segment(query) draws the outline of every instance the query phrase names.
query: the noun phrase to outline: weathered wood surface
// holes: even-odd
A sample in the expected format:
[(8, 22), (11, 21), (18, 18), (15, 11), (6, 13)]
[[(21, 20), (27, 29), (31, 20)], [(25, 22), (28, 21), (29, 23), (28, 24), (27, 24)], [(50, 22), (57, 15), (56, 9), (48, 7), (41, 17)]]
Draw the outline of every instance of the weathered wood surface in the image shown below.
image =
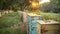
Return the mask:
[[(44, 29), (45, 30), (47, 30), (46, 34), (55, 34), (59, 33), (60, 34), (60, 28), (59, 30), (60, 26), (60, 25), (56, 24), (58, 25), (49, 24), (51, 25), (47, 24), (45, 24), (41, 26), (45, 26)], [(44, 34), (44, 32), (42, 33)]]
[(36, 30), (37, 34), (41, 34), (41, 26), (38, 22), (36, 23), (37, 29)]

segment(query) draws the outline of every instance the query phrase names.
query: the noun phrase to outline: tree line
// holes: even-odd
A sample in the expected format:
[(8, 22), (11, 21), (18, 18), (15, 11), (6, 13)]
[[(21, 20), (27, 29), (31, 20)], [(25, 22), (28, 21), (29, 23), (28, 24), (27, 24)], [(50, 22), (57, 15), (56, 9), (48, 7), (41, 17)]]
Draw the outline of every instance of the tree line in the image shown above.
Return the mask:
[[(0, 0), (0, 10), (7, 10), (5, 9), (12, 10), (16, 10), (14, 11), (18, 10), (22, 10), (22, 11), (27, 7), (29, 6), (29, 0)], [(38, 8), (41, 10), (47, 12), (51, 12), (60, 13), (60, 0), (50, 0), (50, 2), (48, 3), (41, 4), (43, 5)], [(28, 7), (27, 9), (29, 9)]]
[(42, 4), (42, 7), (41, 5), (40, 10), (47, 12), (49, 12), (60, 13), (60, 0), (50, 0), (50, 3), (46, 3)]
[(24, 10), (24, 9), (28, 4), (28, 0), (0, 0), (0, 10), (8, 10), (6, 9), (11, 10), (9, 9), (14, 10)]

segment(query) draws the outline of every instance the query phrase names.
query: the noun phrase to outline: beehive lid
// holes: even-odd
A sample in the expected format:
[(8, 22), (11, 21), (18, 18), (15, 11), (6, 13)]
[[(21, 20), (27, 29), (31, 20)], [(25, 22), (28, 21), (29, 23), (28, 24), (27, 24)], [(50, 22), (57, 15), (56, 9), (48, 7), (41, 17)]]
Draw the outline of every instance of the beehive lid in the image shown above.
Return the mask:
[(38, 23), (43, 24), (60, 24), (60, 22), (59, 22), (52, 20), (47, 20), (45, 21), (41, 20), (37, 20)]
[(34, 13), (26, 13), (30, 16), (40, 16), (42, 15), (38, 15)]

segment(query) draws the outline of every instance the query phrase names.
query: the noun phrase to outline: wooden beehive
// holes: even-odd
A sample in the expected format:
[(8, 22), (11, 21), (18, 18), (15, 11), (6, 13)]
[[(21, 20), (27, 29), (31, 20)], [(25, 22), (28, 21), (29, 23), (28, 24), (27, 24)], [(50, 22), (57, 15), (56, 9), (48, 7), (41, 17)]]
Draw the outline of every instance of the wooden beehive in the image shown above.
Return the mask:
[(36, 25), (37, 26), (36, 30), (37, 34), (41, 34), (41, 26), (39, 22), (37, 22)]
[(39, 20), (39, 16), (41, 15), (31, 14), (33, 13), (29, 14), (28, 14), (27, 18), (28, 20), (29, 32), (29, 34), (40, 34), (40, 30), (41, 32), (40, 28), (40, 24), (36, 22), (38, 21), (36, 20)]
[[(59, 22), (56, 22), (55, 23), (51, 21), (51, 22), (48, 23), (48, 22), (45, 23), (44, 21), (43, 22), (41, 20), (38, 22), (38, 28), (41, 30), (41, 34), (60, 34), (60, 29), (59, 29), (60, 28), (60, 25)], [(38, 31), (40, 31), (38, 30)], [(52, 23), (51, 22), (52, 22)], [(39, 27), (40, 27), (40, 28)]]

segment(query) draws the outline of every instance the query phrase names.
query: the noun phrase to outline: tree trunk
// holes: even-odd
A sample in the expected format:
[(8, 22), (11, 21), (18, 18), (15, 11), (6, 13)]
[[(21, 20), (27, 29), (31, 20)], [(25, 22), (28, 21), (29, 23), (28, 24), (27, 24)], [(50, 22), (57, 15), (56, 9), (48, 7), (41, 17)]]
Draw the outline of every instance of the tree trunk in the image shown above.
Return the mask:
[(22, 5), (21, 7), (21, 11), (24, 11), (24, 7)]

